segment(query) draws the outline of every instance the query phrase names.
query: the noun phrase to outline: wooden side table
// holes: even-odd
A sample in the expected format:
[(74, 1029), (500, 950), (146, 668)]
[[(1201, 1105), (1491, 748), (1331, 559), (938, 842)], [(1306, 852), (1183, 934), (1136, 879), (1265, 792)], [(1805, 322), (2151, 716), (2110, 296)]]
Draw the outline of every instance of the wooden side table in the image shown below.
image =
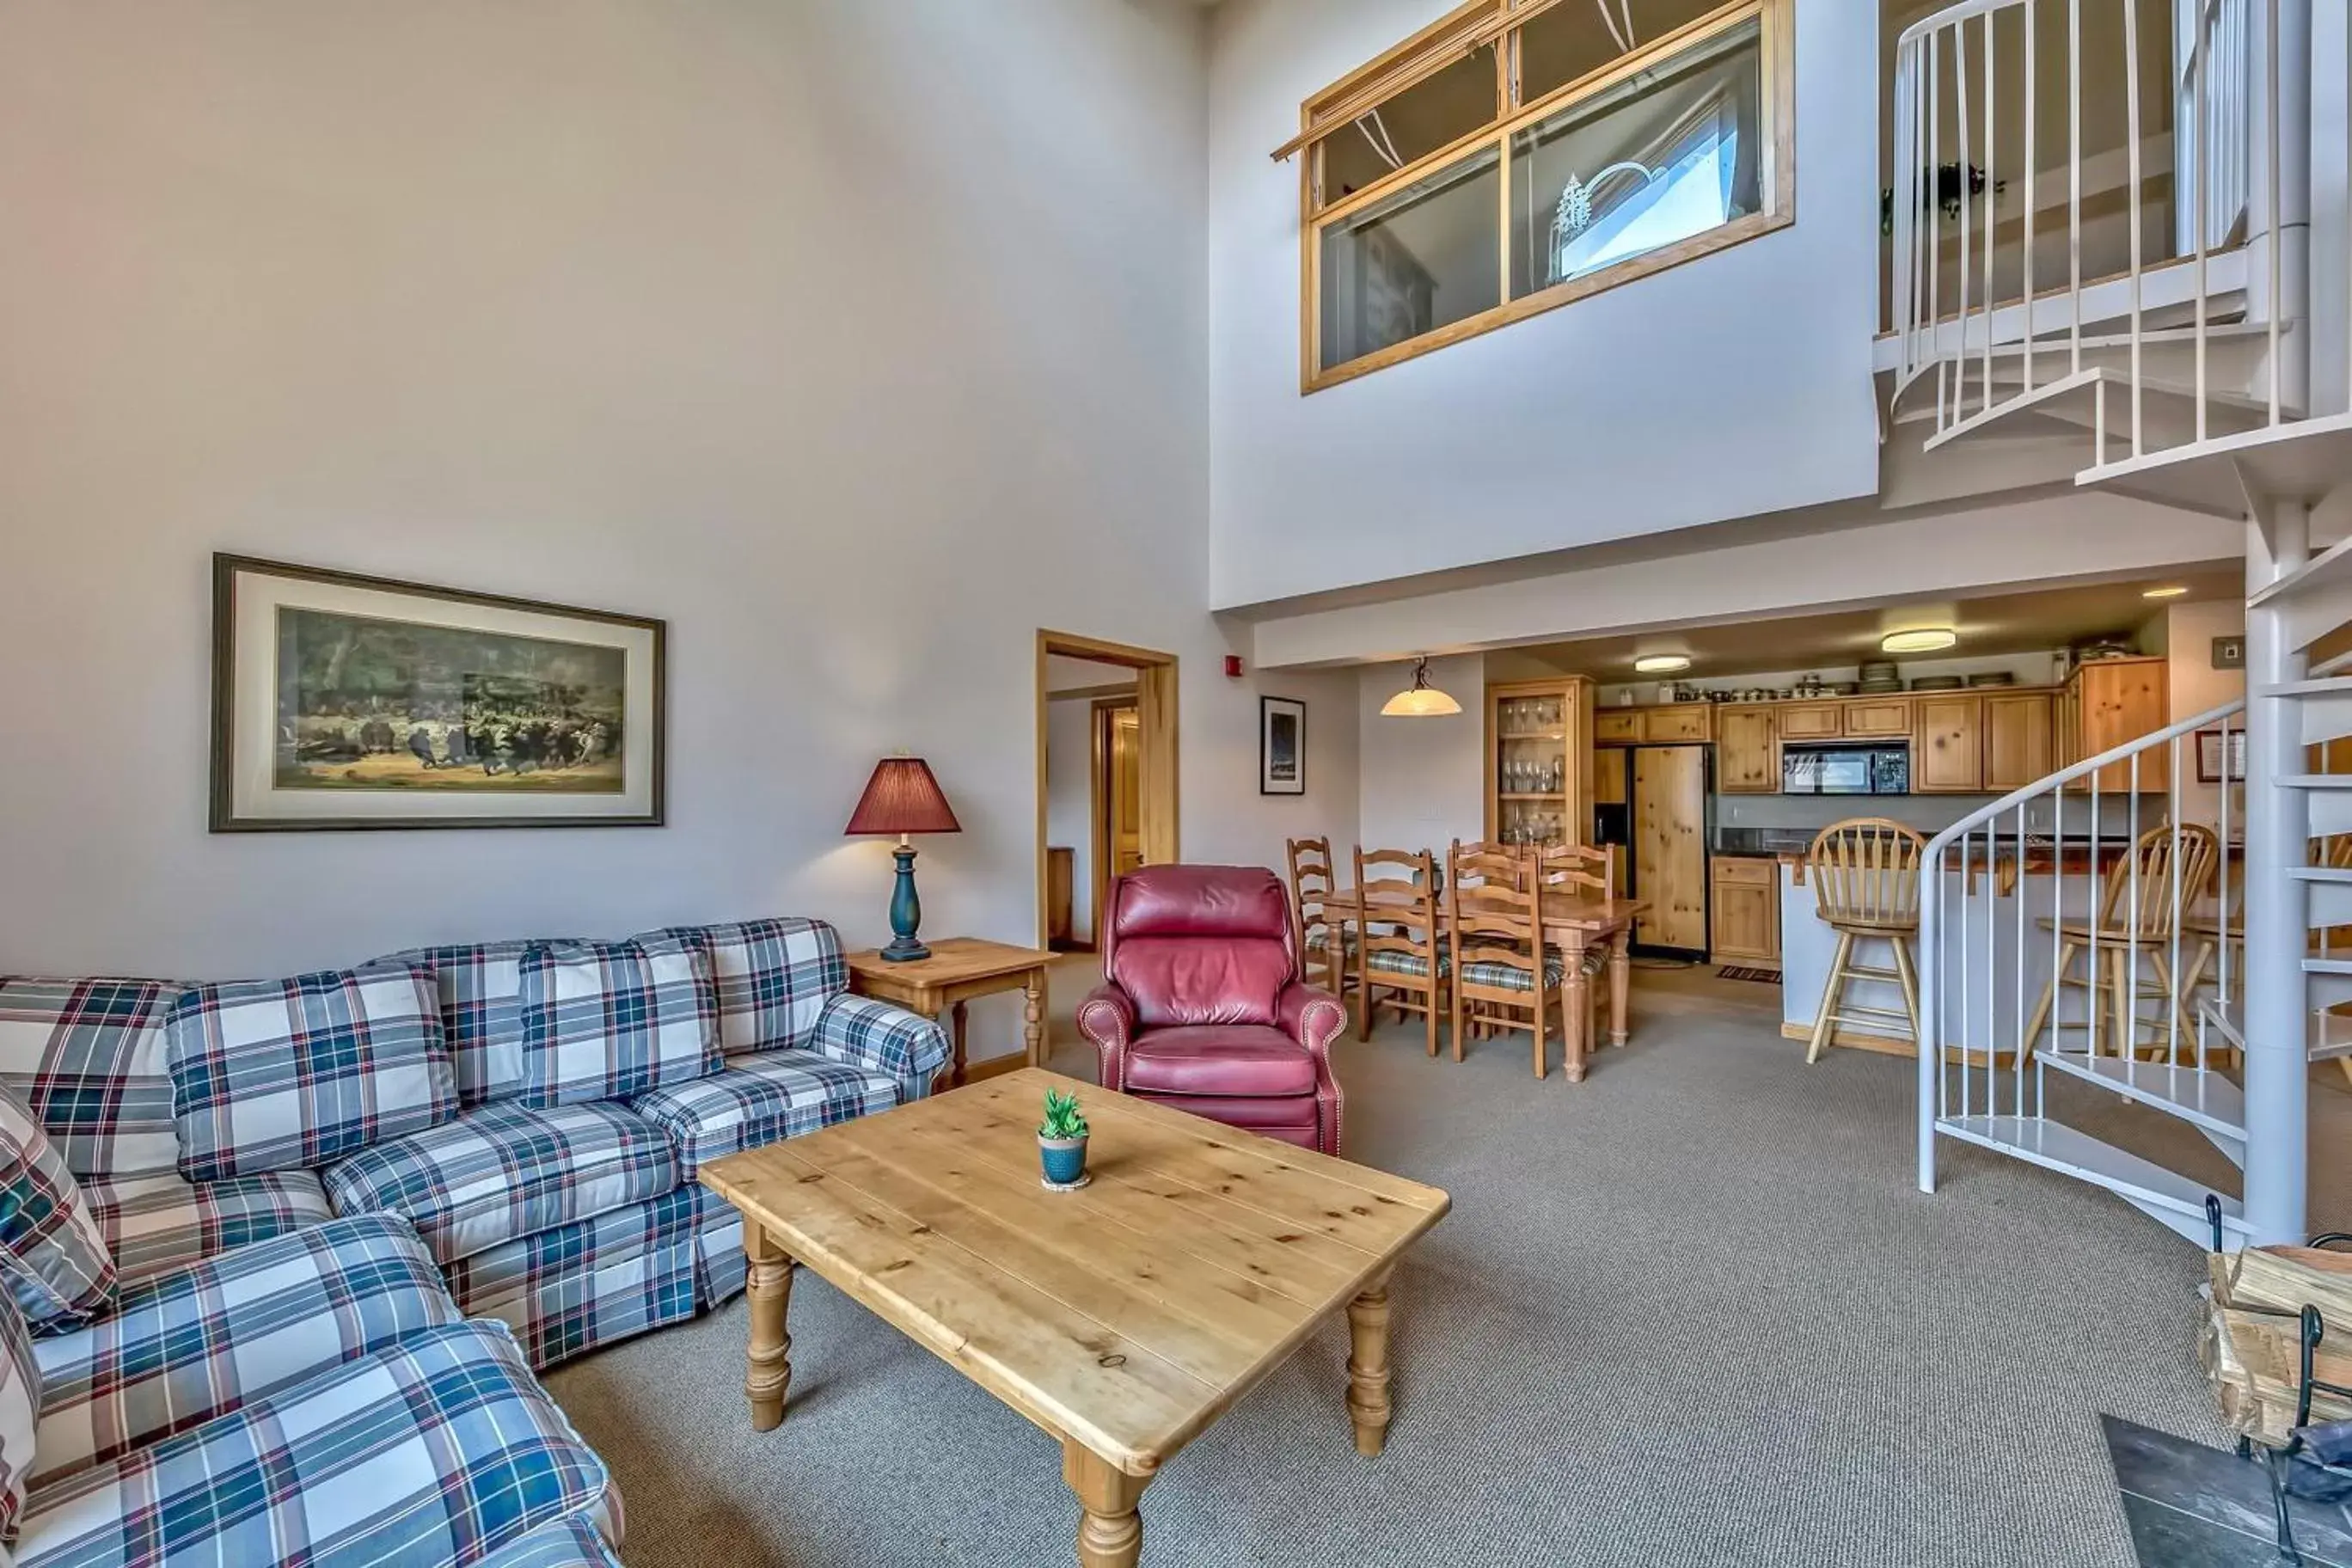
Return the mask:
[(959, 1087), (966, 1080), (966, 1006), (971, 999), (1018, 990), (1025, 993), (1024, 1066), (1045, 1066), (1045, 1019), (1048, 967), (1054, 953), (973, 938), (951, 938), (930, 942), (930, 957), (904, 963), (885, 962), (875, 948), (847, 954), (851, 989), (857, 994), (888, 1002), (935, 1019), (945, 1010), (950, 1012), (953, 1055), (949, 1082)]

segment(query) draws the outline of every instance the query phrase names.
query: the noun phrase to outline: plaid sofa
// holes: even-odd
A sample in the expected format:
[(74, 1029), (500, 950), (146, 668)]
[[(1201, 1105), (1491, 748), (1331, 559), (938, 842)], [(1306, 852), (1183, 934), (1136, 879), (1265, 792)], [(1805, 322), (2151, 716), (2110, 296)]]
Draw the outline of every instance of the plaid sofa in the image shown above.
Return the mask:
[[(41, 1380), (34, 1467), (15, 1560), (24, 1565), (162, 1561), (481, 1563), (509, 1568), (610, 1563), (621, 1532), (619, 1494), (531, 1374), (599, 1345), (694, 1316), (742, 1289), (740, 1219), (694, 1180), (705, 1162), (923, 1096), (950, 1050), (936, 1023), (849, 994), (838, 936), (822, 921), (771, 920), (647, 932), (646, 950), (697, 953), (701, 993), (683, 999), (670, 972), (653, 1030), (637, 998), (606, 999), (615, 1025), (603, 1049), (579, 1023), (607, 944), (508, 942), (412, 950), (373, 962), (429, 975), (451, 1070), (436, 1079), (430, 1110), (370, 1100), (331, 1137), (287, 1138), (238, 1115), (175, 1116), (173, 1058), (185, 1093), (189, 1051), (236, 1053), (247, 1036), (220, 1023), (213, 993), (155, 980), (0, 978), (0, 1079), (24, 1098), (86, 1194), (121, 1283), (110, 1315), (32, 1343)], [(532, 965), (568, 964), (559, 1083), (532, 1035)], [(303, 1127), (337, 1112), (310, 1102), (317, 1051), (276, 1076), (299, 1079)], [(253, 1169), (237, 1140), (319, 1163)], [(236, 1064), (205, 1062), (197, 1080), (234, 1084)], [(193, 1012), (205, 1014), (202, 1036), (183, 1027), (170, 1060), (166, 1035)], [(702, 1013), (707, 1055), (678, 1020)]]

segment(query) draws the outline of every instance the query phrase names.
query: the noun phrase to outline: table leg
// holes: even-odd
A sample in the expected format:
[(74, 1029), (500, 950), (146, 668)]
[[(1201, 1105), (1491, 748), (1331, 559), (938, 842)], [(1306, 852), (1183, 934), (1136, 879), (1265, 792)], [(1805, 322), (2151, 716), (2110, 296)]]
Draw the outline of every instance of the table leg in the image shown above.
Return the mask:
[(1348, 1365), (1350, 1384), (1347, 1399), (1359, 1454), (1374, 1458), (1381, 1453), (1393, 1410), (1389, 1393), (1390, 1271), (1382, 1272), (1351, 1300), (1348, 1310), (1351, 1332), (1352, 1351)]
[(1077, 1498), (1082, 1510), (1076, 1550), (1081, 1568), (1135, 1568), (1139, 1560), (1142, 1533), (1137, 1505), (1150, 1478), (1128, 1475), (1071, 1439), (1064, 1440), (1065, 1480)]
[(1044, 1029), (1046, 976), (1042, 968), (1031, 973), (1024, 986), (1025, 1004), (1024, 1019), (1024, 1050), (1026, 1066), (1035, 1068), (1046, 1066)]
[(751, 1322), (746, 1393), (751, 1405), (755, 1430), (770, 1431), (781, 1424), (791, 1372), (789, 1354), (791, 1341), (786, 1323), (793, 1269), (792, 1260), (758, 1225), (747, 1216), (743, 1222)]
[(960, 1000), (952, 1004), (950, 1010), (950, 1030), (952, 1044), (952, 1057), (950, 1071), (950, 1082), (952, 1087), (962, 1087), (966, 1081), (967, 1004)]
[(1586, 1075), (1586, 1059), (1591, 1041), (1591, 982), (1583, 968), (1582, 943), (1563, 952), (1566, 966), (1563, 986), (1563, 1022), (1564, 1066), (1569, 1082), (1581, 1082)]
[(1630, 952), (1631, 928), (1629, 923), (1612, 936), (1609, 963), (1610, 1012), (1609, 1044), (1612, 1048), (1625, 1047), (1629, 1037)]

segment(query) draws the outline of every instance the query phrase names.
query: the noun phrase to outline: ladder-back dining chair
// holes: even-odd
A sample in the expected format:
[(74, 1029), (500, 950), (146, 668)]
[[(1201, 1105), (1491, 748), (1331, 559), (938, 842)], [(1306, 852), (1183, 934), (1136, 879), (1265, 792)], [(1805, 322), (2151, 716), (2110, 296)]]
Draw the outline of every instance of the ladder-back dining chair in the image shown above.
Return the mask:
[[(1438, 1048), (1438, 1016), (1443, 1008), (1451, 959), (1441, 942), (1433, 856), (1430, 851), (1366, 850), (1358, 846), (1354, 853), (1355, 884), (1366, 918), (1354, 949), (1360, 1003), (1359, 1039), (1368, 1040), (1380, 1005), (1394, 1006), (1401, 1018), (1417, 1015), (1424, 1019), (1426, 1053), (1434, 1058)], [(1378, 921), (1370, 917), (1377, 904)]]
[(1456, 841), (1448, 853), (1446, 878), (1447, 921), (1453, 999), (1453, 1053), (1462, 1060), (1466, 1029), (1477, 1025), (1530, 1030), (1533, 1068), (1538, 1079), (1547, 1075), (1547, 1023), (1565, 977), (1559, 952), (1541, 941), (1544, 884), (1526, 852), (1465, 846)]
[(1345, 1002), (1348, 990), (1356, 987), (1355, 933), (1346, 919), (1332, 916), (1326, 900), (1337, 889), (1336, 862), (1328, 837), (1286, 840), (1287, 878), (1302, 975), (1321, 976), (1326, 988)]
[[(2219, 843), (2211, 830), (2199, 824), (2167, 824), (2147, 830), (2110, 867), (2102, 885), (2095, 919), (2040, 918), (2040, 929), (2056, 933), (2059, 952), (2053, 969), (2019, 1045), (2029, 1059), (2046, 1026), (2057, 1049), (2062, 1026), (2056, 1017), (2056, 998), (2067, 989), (2084, 990), (2088, 1054), (2097, 1057), (2103, 1032), (2113, 1030), (2113, 1056), (2136, 1057), (2139, 1049), (2140, 1004), (2156, 998), (2182, 1042), (2193, 1042), (2197, 1033), (2188, 994), (2175, 984), (2168, 953), (2181, 912), (2206, 898), (2219, 866)], [(2158, 1052), (2167, 1048), (2161, 1039), (2148, 1043)]]
[[(1921, 1037), (1916, 975), (1912, 948), (1919, 925), (1919, 869), (1926, 839), (1918, 832), (1888, 818), (1852, 818), (1825, 827), (1816, 837), (1807, 853), (1807, 876), (1815, 892), (1821, 920), (1836, 932), (1837, 941), (1805, 1059), (1816, 1063), (1843, 1024), (1906, 1026), (1915, 1046)], [(1847, 1003), (1844, 993), (1855, 979), (1898, 984), (1905, 1003), (1902, 1011)], [(1858, 942), (1885, 940), (1891, 949), (1893, 968), (1868, 966), (1854, 960)]]

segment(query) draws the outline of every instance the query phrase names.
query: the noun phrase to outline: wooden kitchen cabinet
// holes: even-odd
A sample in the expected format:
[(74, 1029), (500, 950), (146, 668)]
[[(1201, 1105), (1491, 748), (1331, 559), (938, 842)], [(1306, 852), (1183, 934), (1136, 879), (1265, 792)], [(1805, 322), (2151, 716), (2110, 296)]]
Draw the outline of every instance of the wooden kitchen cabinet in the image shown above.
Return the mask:
[(1843, 705), (1835, 701), (1800, 701), (1780, 703), (1778, 710), (1779, 736), (1784, 742), (1838, 739), (1846, 733), (1843, 718)]
[(1597, 711), (1594, 717), (1594, 738), (1597, 744), (1637, 744), (1643, 738), (1643, 711), (1638, 709), (1618, 708)]
[(1687, 702), (1649, 709), (1643, 711), (1643, 740), (1651, 744), (1704, 742), (1711, 739), (1710, 707), (1706, 703)]
[(1486, 830), (1488, 840), (1515, 844), (1588, 842), (1591, 835), (1594, 719), (1593, 683), (1579, 677), (1494, 685), (1487, 688), (1486, 741), (1487, 804)]
[(1717, 791), (1727, 794), (1778, 794), (1781, 786), (1776, 709), (1772, 707), (1724, 705), (1716, 713), (1716, 757)]
[(1843, 734), (1848, 738), (1865, 739), (1876, 738), (1905, 739), (1911, 735), (1914, 723), (1914, 704), (1909, 699), (1880, 697), (1848, 700), (1843, 706)]
[(1916, 700), (1911, 786), (1913, 793), (1980, 793), (1984, 787), (1983, 744), (1983, 699), (1977, 694), (1925, 695)]
[(2055, 700), (2049, 691), (1989, 694), (1982, 698), (1983, 788), (1990, 793), (2007, 793), (2039, 781), (2055, 771)]
[[(2056, 734), (2060, 768), (2163, 729), (2169, 721), (2168, 661), (2160, 656), (2099, 659), (2080, 665), (2069, 679), (2060, 698)], [(2166, 791), (2170, 786), (2168, 748), (2156, 746), (2137, 757), (2137, 784), (2142, 790)], [(2095, 777), (2102, 793), (2126, 793), (2132, 787), (2134, 763), (2128, 759), (2102, 767)], [(2087, 792), (2094, 782), (2088, 776), (2068, 787)]]
[(1740, 961), (1778, 965), (1780, 959), (1778, 864), (1769, 858), (1718, 857), (1711, 863), (1710, 956), (1713, 962)]

